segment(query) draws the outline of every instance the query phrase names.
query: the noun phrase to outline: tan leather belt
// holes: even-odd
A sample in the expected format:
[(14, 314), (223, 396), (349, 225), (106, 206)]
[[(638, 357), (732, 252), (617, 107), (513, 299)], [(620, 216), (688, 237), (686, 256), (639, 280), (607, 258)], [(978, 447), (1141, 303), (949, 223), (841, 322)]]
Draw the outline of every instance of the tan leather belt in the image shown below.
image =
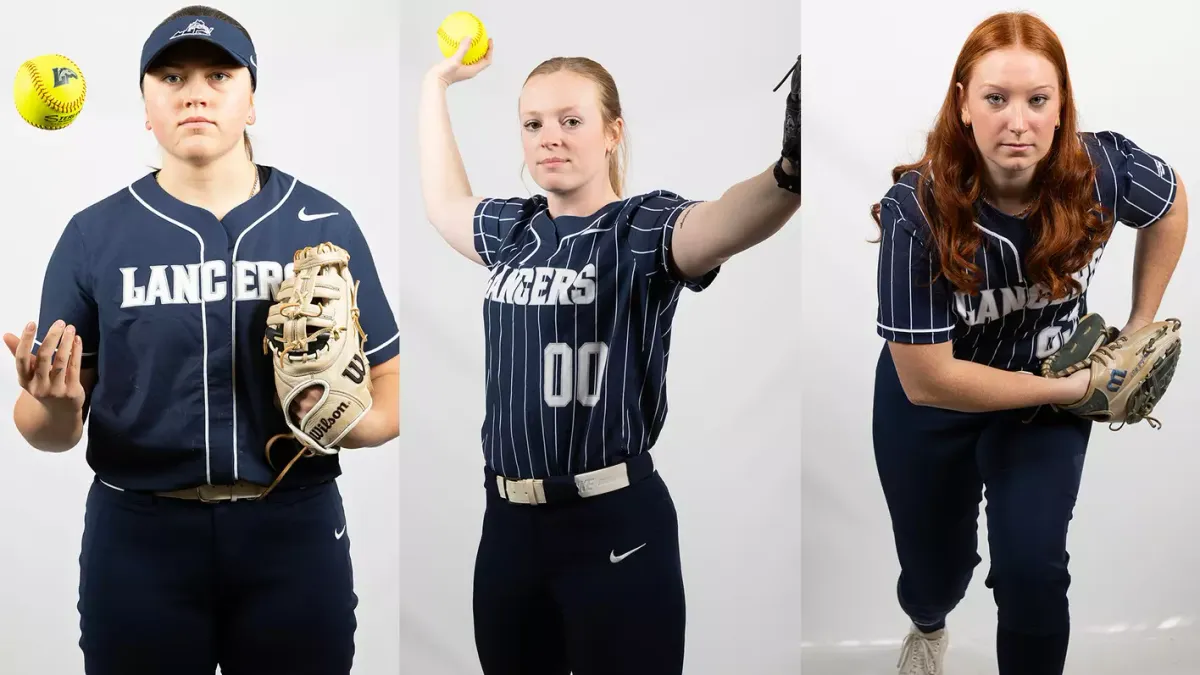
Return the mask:
[(158, 496), (177, 499), (192, 500), (210, 503), (227, 501), (252, 500), (260, 497), (267, 491), (267, 487), (243, 481), (238, 481), (230, 485), (204, 485), (172, 491), (154, 493)]

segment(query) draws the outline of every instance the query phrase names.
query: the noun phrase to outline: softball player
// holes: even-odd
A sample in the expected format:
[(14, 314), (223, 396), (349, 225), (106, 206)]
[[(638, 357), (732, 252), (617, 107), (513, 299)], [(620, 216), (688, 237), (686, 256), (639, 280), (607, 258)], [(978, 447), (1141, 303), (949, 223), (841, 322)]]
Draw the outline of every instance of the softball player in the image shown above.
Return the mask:
[[(362, 231), (344, 205), (277, 169), (253, 163), (243, 128), (254, 120), (253, 94), (258, 78), (255, 47), (241, 24), (211, 8), (188, 6), (155, 28), (143, 47), (140, 72), (147, 122), (164, 151), (163, 167), (73, 216), (56, 244), (45, 275), (39, 322), (4, 340), (14, 355), (22, 391), (13, 416), (22, 435), (37, 449), (58, 453), (76, 446), (88, 424), (87, 461), (97, 474), (87, 500), (80, 566), (81, 647), (88, 675), (212, 675), (219, 663), (225, 675), (329, 675), (351, 671), (356, 601), (343, 505), (334, 479), (341, 473), (336, 455), (299, 461), (269, 496), (257, 500), (276, 475), (263, 456), (268, 438), (289, 433), (274, 389), (272, 364), (263, 351), (265, 315), (297, 249), (331, 240), (350, 252), (375, 389), (373, 409), (352, 432), (344, 447), (376, 446), (396, 437), (398, 424), (397, 328)], [(291, 414), (303, 415), (314, 403), (311, 394)]]
[[(712, 283), (725, 259), (771, 236), (797, 211), (800, 201), (770, 169), (730, 189), (719, 201), (695, 202), (663, 190), (622, 197), (618, 153), (623, 123), (615, 85), (602, 66), (583, 58), (550, 59), (533, 70), (522, 89), (519, 105), (526, 166), (546, 194), (530, 198), (484, 199), (473, 196), (450, 127), (445, 90), (452, 83), (471, 78), (491, 62), (491, 48), (481, 63), (463, 67), (464, 43), (457, 55), (432, 68), (425, 81), (420, 112), (423, 193), (428, 217), (453, 249), (492, 272), (484, 294), (487, 407), (481, 437), (485, 463), (486, 510), (474, 575), (475, 636), (479, 659), (486, 675), (664, 675), (683, 671), (685, 603), (675, 507), (650, 455), (668, 411), (665, 381), (674, 312), (683, 289), (699, 292)], [(781, 171), (793, 177), (799, 168), (786, 162)]]
[(977, 563), (977, 510), (986, 486), (991, 569), (986, 580), (998, 607), (997, 653), (1001, 675), (1061, 675), (1069, 638), (1067, 532), (1078, 492), (1091, 423), (1052, 408), (1082, 399), (1088, 372), (1060, 380), (1027, 376), (1069, 339), (1088, 310), (1086, 292), (1116, 220), (1139, 230), (1134, 303), (1125, 331), (1152, 321), (1182, 248), (1187, 201), (1180, 178), (1170, 165), (1116, 132), (1080, 133), (1068, 72), (1059, 41), (1050, 28), (1029, 14), (1011, 13), (989, 18), (968, 37), (923, 159), (894, 170), (895, 183), (875, 208), (882, 235), (879, 263), (877, 331), (887, 342), (878, 361), (874, 400), (874, 447), (878, 473), (891, 515), (901, 571), (898, 582), (899, 605), (914, 622), (903, 648), (898, 671), (905, 675), (940, 675), (947, 644), (945, 619), (963, 597)]

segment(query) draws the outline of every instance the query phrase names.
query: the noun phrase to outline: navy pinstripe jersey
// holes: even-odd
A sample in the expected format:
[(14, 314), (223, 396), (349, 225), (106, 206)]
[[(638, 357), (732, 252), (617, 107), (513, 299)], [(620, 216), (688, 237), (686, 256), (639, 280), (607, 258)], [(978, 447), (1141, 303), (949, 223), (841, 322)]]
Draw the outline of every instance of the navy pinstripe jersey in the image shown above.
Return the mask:
[(714, 269), (699, 279), (679, 280), (671, 269), (669, 253), (677, 219), (692, 202), (670, 192), (660, 191), (613, 202), (590, 216), (550, 216), (545, 197), (483, 200), (474, 212), (474, 246), (491, 273), (484, 300), (486, 348), (486, 413), (480, 434), (487, 466), (499, 474), (519, 479), (575, 474), (606, 467), (653, 448), (667, 413), (666, 374), (674, 314), (682, 289), (704, 290), (720, 271)]
[[(1052, 301), (1046, 288), (1027, 283), (1024, 261), (1034, 241), (1023, 219), (1002, 213), (981, 200), (976, 209), (976, 227), (985, 235), (974, 260), (984, 274), (978, 296), (954, 290), (943, 276), (930, 283), (938, 261), (929, 238), (929, 225), (916, 198), (917, 171), (904, 174), (881, 202), (882, 244), (879, 251), (877, 333), (890, 342), (930, 344), (953, 340), (954, 357), (1008, 370), (1036, 370), (1040, 361), (1057, 351), (1077, 328), (1079, 318), (1087, 312), (1086, 291), (1105, 248), (1096, 250), (1089, 264), (1075, 274), (1082, 291)], [(1095, 190), (1097, 203), (1119, 222), (1136, 229), (1148, 227), (1166, 215), (1178, 193), (1172, 166), (1145, 151), (1119, 133), (1106, 131), (1079, 134), (1096, 169)]]
[[(64, 229), (50, 258), (43, 283), (37, 340), (39, 345), (50, 325), (59, 318), (76, 327), (85, 351), (82, 368), (96, 368), (97, 382), (84, 408), (88, 417), (87, 460), (100, 479), (116, 488), (159, 491), (244, 480), (268, 485), (276, 474), (264, 460), (264, 443), (275, 433), (288, 433), (276, 394), (270, 357), (262, 353), (266, 314), (282, 280), (291, 276), (294, 251), (329, 240), (349, 251), (351, 272), (360, 283), (358, 299), (370, 365), (380, 364), (398, 354), (398, 330), (365, 238), (354, 218), (342, 204), (276, 169), (262, 167), (262, 190), (219, 221), (211, 212), (182, 202), (162, 190), (152, 173), (75, 215)], [(336, 455), (298, 461), (281, 485), (300, 485), (328, 480), (341, 473)], [(283, 441), (271, 450), (276, 467), (282, 467), (299, 446)]]

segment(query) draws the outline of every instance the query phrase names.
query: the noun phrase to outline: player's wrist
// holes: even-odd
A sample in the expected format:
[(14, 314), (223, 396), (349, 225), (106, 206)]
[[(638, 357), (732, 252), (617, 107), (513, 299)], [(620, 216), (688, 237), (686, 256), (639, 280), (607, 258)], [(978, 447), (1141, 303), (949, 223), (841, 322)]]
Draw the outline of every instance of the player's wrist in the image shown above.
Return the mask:
[(1121, 333), (1126, 334), (1137, 330), (1151, 324), (1154, 320), (1153, 316), (1144, 316), (1135, 312), (1130, 314), (1125, 325), (1121, 330)]
[(444, 74), (436, 67), (426, 73), (424, 80), (424, 86), (428, 89), (432, 89), (438, 91), (446, 91), (451, 84), (444, 79)]
[(1085, 370), (1065, 378), (1047, 380), (1054, 386), (1054, 399), (1050, 402), (1055, 405), (1070, 405), (1080, 402), (1086, 394), (1091, 375), (1089, 371)]
[(338, 446), (344, 449), (355, 449), (375, 446), (374, 440), (376, 434), (378, 412), (373, 408), (364, 414), (362, 418), (353, 426), (342, 439)]
[(773, 175), (779, 187), (783, 189), (798, 195), (800, 194), (800, 180), (798, 166), (792, 166), (793, 172), (789, 172), (785, 166), (785, 163), (790, 164), (789, 160), (785, 157), (781, 156), (772, 169)]

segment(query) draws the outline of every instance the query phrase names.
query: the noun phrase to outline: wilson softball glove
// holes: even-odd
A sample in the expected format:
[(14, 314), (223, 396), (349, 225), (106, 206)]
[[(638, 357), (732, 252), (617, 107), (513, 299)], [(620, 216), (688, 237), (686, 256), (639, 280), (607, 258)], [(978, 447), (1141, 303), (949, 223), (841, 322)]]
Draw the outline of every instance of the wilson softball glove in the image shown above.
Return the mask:
[(1085, 369), (1091, 373), (1091, 381), (1084, 397), (1075, 403), (1054, 407), (1093, 421), (1108, 423), (1116, 428), (1146, 420), (1154, 428), (1161, 427), (1160, 422), (1151, 415), (1171, 383), (1180, 356), (1181, 344), (1181, 323), (1177, 318), (1158, 321), (1125, 335), (1120, 335), (1117, 329), (1106, 326), (1098, 315), (1090, 314), (1082, 318), (1078, 330), (1059, 352), (1042, 362), (1040, 371), (1044, 377), (1061, 378)]
[[(281, 283), (275, 304), (269, 308), (263, 351), (272, 355), (277, 394), (293, 437), (306, 449), (301, 454), (333, 454), (339, 451), (339, 443), (367, 413), (372, 405), (372, 386), (367, 359), (363, 350), (366, 338), (359, 322), (359, 310), (356, 303), (357, 285), (350, 272), (348, 252), (330, 242), (298, 250), (294, 256), (294, 275)], [(319, 401), (297, 422), (289, 412), (294, 399), (310, 386), (320, 387), (323, 392)]]

